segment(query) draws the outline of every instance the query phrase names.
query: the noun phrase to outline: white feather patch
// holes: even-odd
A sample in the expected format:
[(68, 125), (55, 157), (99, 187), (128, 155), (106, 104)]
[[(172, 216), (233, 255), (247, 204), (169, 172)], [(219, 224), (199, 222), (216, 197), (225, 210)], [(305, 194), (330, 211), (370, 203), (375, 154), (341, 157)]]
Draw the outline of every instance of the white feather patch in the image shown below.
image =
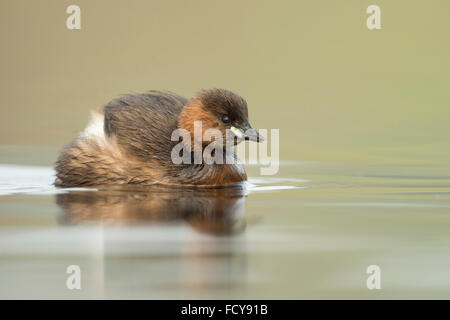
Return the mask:
[(234, 135), (235, 134), (238, 138), (242, 138), (243, 137), (243, 133), (242, 130), (239, 129), (233, 126), (231, 126), (230, 131), (231, 129), (231, 133), (232, 131)]
[(91, 119), (88, 125), (82, 133), (82, 136), (87, 138), (91, 138), (104, 143), (106, 142), (105, 138), (104, 129), (104, 115), (98, 112), (92, 112), (91, 115)]

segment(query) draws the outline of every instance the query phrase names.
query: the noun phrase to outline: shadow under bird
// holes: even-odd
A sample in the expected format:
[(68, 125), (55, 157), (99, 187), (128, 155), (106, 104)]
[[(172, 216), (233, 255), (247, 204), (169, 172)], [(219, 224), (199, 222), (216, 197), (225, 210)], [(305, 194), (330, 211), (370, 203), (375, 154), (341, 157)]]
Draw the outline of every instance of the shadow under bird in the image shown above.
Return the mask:
[(130, 186), (104, 189), (96, 192), (76, 190), (66, 193), (56, 194), (56, 201), (59, 207), (63, 209), (63, 213), (60, 217), (60, 223), (67, 225), (87, 225), (98, 224), (114, 226), (121, 225), (133, 226), (146, 224), (166, 225), (186, 222), (192, 229), (198, 232), (215, 236), (230, 236), (244, 233), (246, 226), (246, 221), (243, 214), (245, 203), (245, 190), (238, 188), (193, 188), (165, 186), (155, 186), (145, 188)]

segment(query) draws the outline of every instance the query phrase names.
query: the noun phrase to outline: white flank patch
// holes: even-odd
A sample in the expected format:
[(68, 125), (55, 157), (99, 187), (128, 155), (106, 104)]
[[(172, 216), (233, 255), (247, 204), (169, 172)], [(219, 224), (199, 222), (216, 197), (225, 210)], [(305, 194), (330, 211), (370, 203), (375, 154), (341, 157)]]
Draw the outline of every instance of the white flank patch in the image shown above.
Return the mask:
[(94, 111), (91, 114), (91, 119), (88, 125), (82, 133), (81, 135), (82, 137), (94, 139), (103, 144), (107, 141), (105, 140), (104, 125), (104, 115), (98, 112)]

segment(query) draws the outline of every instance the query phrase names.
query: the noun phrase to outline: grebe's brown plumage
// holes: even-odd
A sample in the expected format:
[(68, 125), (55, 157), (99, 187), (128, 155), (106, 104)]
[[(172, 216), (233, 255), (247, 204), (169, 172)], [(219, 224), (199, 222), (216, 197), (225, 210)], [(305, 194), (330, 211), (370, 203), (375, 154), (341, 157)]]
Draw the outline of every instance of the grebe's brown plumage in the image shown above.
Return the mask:
[[(202, 121), (203, 132), (211, 128), (220, 130), (225, 136), (225, 132), (231, 125), (251, 133), (246, 139), (259, 141), (259, 134), (249, 125), (247, 104), (243, 98), (229, 91), (221, 89), (205, 90), (191, 100), (170, 92), (151, 91), (144, 94), (125, 95), (108, 103), (102, 111), (94, 113), (91, 123), (83, 133), (64, 148), (56, 163), (56, 176), (55, 185), (65, 187), (128, 184), (152, 185), (161, 184), (220, 186), (241, 182), (247, 179), (245, 171), (238, 159), (233, 147), (223, 147), (233, 149), (229, 154), (236, 159), (235, 164), (173, 164), (170, 151), (180, 142), (171, 140), (172, 132), (178, 128), (188, 130), (194, 138), (194, 121)], [(202, 148), (211, 142), (205, 141)]]

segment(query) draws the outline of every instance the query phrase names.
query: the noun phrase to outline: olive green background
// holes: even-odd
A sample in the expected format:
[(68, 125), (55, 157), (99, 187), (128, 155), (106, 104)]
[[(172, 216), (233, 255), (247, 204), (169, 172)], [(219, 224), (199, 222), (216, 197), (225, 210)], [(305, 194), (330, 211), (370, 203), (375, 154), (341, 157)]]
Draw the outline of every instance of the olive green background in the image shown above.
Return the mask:
[[(1, 0), (0, 119), (0, 146), (36, 146), (44, 150), (57, 150), (86, 125), (90, 110), (98, 108), (120, 94), (155, 89), (171, 90), (189, 97), (202, 88), (223, 87), (239, 93), (248, 101), (251, 121), (256, 128), (280, 128), (281, 160), (320, 160), (368, 162), (377, 161), (422, 163), (425, 156), (430, 165), (446, 162), (449, 156), (450, 80), (449, 1), (383, 1), (379, 0), (309, 1), (20, 1)], [(366, 26), (366, 7), (374, 3), (381, 7), (382, 30), (369, 31)], [(81, 6), (81, 30), (67, 30), (65, 23), (67, 16), (66, 9), (71, 3)], [(43, 162), (50, 163), (55, 151)]]
[[(192, 1), (0, 0), (0, 257), (0, 298), (109, 299), (113, 298), (192, 299), (348, 299), (449, 299), (450, 195), (450, 78), (450, 0), (424, 0)], [(220, 237), (202, 233), (171, 211), (166, 222), (150, 218), (163, 216), (160, 208), (140, 207), (123, 199), (147, 199), (138, 192), (117, 198), (118, 190), (104, 190), (100, 192), (55, 189), (52, 167), (59, 149), (87, 125), (89, 113), (121, 94), (156, 89), (170, 90), (190, 97), (202, 88), (221, 87), (236, 91), (248, 100), (251, 124), (256, 128), (280, 129), (280, 170), (276, 176), (260, 176), (259, 166), (245, 166), (249, 177), (248, 193), (225, 216), (220, 205), (203, 221), (207, 225), (227, 216), (241, 233)], [(82, 291), (65, 289), (67, 265), (79, 264), (83, 270)], [(61, 206), (58, 195), (86, 195), (85, 207), (73, 213)], [(382, 30), (368, 30), (366, 8), (373, 3), (381, 7)], [(66, 29), (67, 7), (73, 3), (81, 6), (81, 30)], [(367, 266), (380, 265), (382, 290), (367, 290)], [(188, 197), (180, 190), (172, 190), (174, 200), (204, 203), (202, 197)], [(122, 224), (137, 208), (145, 219)], [(88, 212), (97, 210), (99, 218), (91, 220)], [(148, 192), (148, 196), (164, 198), (168, 195)], [(89, 200), (99, 196), (99, 203)]]

